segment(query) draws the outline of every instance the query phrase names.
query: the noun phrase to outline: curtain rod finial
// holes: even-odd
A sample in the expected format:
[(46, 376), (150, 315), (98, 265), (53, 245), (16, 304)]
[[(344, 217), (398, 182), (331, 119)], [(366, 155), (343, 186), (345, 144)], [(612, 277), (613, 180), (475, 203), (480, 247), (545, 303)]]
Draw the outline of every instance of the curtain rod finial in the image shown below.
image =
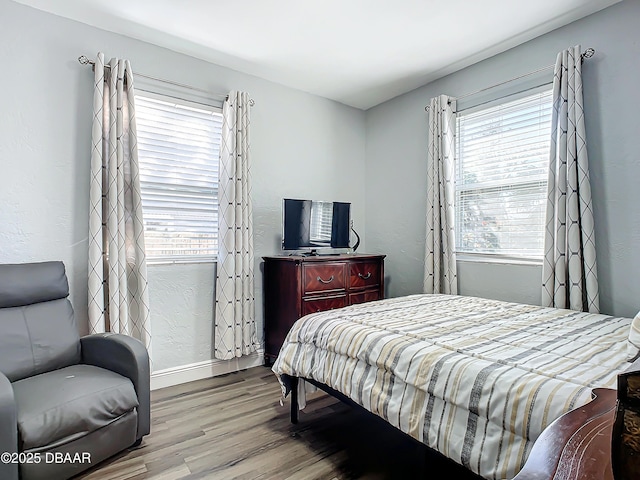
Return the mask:
[(582, 55), (583, 58), (591, 58), (595, 53), (595, 49), (590, 47), (589, 49), (588, 47)]
[(85, 55), (81, 55), (78, 59), (79, 63), (85, 65), (90, 64), (91, 62)]

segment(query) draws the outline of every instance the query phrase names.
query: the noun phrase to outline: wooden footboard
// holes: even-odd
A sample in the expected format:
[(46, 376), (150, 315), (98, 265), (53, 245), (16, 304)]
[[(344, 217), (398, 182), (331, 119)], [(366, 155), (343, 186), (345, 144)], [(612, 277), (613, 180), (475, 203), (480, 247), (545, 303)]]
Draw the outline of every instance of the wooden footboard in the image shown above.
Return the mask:
[(604, 389), (593, 389), (594, 397), (593, 401), (564, 415), (551, 424), (538, 438), (523, 469), (513, 480), (640, 480), (640, 359), (618, 377), (618, 390)]
[(611, 434), (615, 413), (616, 391), (611, 389), (595, 389), (593, 401), (566, 414), (559, 418), (546, 428), (536, 441), (524, 467), (513, 480), (575, 480), (579, 479), (602, 480), (613, 480), (611, 461)]

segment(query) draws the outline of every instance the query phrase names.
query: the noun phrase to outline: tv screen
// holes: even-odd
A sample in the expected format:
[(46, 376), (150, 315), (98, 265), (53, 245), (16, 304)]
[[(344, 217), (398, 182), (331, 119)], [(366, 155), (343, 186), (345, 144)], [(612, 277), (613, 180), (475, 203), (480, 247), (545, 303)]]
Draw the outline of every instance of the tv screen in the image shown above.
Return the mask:
[(283, 199), (283, 239), (282, 246), (284, 250), (295, 250), (325, 248), (348, 248), (350, 239), (350, 203), (291, 199)]

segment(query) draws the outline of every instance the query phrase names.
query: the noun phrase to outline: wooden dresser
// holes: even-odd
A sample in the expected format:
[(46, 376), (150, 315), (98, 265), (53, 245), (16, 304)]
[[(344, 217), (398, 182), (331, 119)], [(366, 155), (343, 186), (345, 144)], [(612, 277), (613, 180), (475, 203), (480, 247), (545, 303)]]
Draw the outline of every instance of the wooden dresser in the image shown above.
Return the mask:
[(347, 254), (343, 255), (287, 256), (264, 257), (264, 307), (265, 361), (267, 365), (272, 364), (278, 354), (287, 333), (296, 320), (307, 314), (380, 299), (384, 296), (384, 255)]

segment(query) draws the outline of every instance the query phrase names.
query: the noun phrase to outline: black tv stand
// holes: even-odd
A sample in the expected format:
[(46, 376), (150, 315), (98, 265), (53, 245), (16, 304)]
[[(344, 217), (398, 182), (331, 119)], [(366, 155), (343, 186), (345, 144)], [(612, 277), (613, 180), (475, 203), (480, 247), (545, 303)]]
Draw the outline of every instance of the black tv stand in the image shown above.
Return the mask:
[(338, 253), (332, 252), (322, 253), (315, 249), (312, 249), (309, 251), (294, 253), (289, 254), (289, 256), (312, 257), (332, 256), (336, 256), (345, 255), (345, 253)]

